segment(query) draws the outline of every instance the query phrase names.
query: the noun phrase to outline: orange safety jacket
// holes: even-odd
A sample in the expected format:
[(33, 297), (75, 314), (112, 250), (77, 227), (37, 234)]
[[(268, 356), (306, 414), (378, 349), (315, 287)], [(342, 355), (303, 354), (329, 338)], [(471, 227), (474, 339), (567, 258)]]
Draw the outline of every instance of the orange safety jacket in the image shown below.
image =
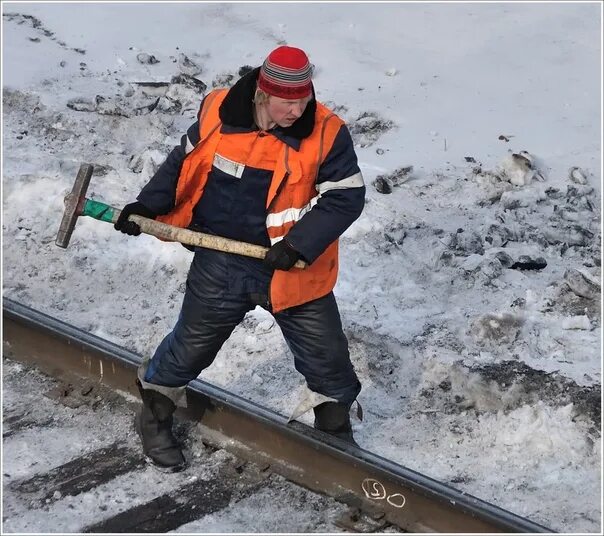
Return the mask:
[[(319, 196), (316, 182), (320, 166), (331, 148), (343, 121), (317, 101), (314, 128), (311, 135), (302, 141), (299, 151), (293, 150), (284, 142), (280, 142), (280, 153), (277, 158), (266, 203), (267, 213), (266, 226), (272, 245), (284, 238), (291, 228), (317, 203)], [(167, 214), (156, 217), (159, 221), (187, 229), (192, 220), (194, 208), (200, 200), (215, 158), (216, 149), (221, 138), (219, 108), (227, 93), (227, 89), (213, 90), (205, 99), (199, 117), (200, 140), (184, 160), (177, 183), (174, 209)], [(305, 269), (293, 268), (288, 271), (275, 270), (270, 283), (270, 301), (274, 313), (324, 296), (333, 290), (337, 279), (338, 267), (338, 240), (334, 240), (314, 262)]]

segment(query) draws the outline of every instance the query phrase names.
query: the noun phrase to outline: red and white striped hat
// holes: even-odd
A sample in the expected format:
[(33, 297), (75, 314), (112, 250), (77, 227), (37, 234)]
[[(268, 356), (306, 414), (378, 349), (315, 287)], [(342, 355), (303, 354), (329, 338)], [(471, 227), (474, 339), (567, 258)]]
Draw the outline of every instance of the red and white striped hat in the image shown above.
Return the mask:
[(312, 67), (305, 52), (297, 47), (281, 46), (271, 52), (266, 59), (260, 69), (258, 80), (258, 87), (267, 94), (287, 99), (297, 99), (307, 97), (312, 91), (311, 77), (312, 73)]

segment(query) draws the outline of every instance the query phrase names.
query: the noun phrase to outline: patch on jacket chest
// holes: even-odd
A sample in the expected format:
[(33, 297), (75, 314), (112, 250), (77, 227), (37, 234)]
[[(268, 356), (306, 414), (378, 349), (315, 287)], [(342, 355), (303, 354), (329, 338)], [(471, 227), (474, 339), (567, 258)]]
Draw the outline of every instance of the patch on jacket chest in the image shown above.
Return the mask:
[(245, 165), (226, 158), (217, 153), (215, 153), (213, 162), (213, 166), (227, 174), (240, 179), (242, 176), (245, 169)]

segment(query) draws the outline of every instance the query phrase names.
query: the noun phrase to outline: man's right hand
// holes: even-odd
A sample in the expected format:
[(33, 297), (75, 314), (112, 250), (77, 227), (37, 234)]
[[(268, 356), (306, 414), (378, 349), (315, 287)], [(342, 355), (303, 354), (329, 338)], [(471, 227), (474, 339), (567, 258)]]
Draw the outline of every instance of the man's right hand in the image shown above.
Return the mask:
[(141, 234), (141, 230), (138, 224), (127, 219), (131, 215), (139, 215), (147, 218), (154, 219), (157, 215), (139, 202), (137, 201), (132, 203), (125, 205), (120, 214), (114, 226), (115, 229), (132, 236), (137, 236)]

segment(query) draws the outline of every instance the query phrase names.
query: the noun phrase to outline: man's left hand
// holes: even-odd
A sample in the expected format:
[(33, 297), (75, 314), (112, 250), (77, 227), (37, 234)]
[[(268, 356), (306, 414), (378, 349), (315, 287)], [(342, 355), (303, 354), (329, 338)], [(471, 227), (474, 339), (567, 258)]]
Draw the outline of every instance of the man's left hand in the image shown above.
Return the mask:
[(265, 266), (277, 270), (282, 270), (287, 271), (291, 269), (301, 256), (285, 239), (283, 239), (272, 246), (268, 251), (263, 262)]

